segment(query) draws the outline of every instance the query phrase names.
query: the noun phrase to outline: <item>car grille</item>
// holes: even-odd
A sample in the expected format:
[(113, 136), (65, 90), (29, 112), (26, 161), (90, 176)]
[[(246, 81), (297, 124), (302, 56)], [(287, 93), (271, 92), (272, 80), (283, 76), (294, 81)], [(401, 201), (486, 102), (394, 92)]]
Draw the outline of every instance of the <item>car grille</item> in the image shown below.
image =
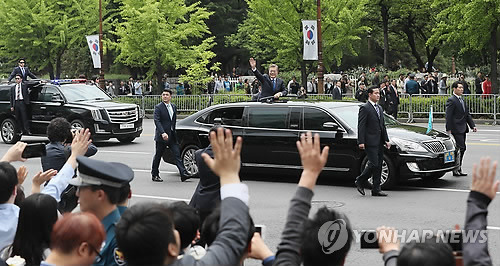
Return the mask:
[(423, 143), (426, 148), (435, 153), (443, 153), (445, 149), (445, 147), (441, 141), (431, 141), (429, 142), (425, 142)]
[(137, 109), (135, 108), (126, 108), (128, 109), (114, 110), (107, 110), (110, 119), (112, 123), (131, 123), (137, 121), (138, 119)]

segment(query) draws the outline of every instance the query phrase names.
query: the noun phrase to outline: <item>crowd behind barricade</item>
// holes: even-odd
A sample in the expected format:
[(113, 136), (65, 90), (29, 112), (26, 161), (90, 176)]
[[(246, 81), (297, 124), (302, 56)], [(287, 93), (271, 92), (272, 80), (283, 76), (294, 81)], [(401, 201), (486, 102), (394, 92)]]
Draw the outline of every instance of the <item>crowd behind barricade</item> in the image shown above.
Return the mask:
[[(23, 191), (23, 182), (29, 174), (24, 166), (16, 170), (11, 163), (27, 161), (22, 156), (27, 144), (19, 142), (10, 148), (0, 161), (0, 265), (13, 264), (23, 260), (27, 265), (193, 265), (240, 265), (247, 257), (261, 260), (263, 265), (343, 265), (355, 240), (353, 229), (355, 222), (334, 208), (322, 207), (313, 216), (309, 215), (316, 182), (328, 158), (329, 147), (320, 148), (320, 137), (309, 132), (302, 135), (297, 145), (303, 168), (297, 188), (291, 200), (276, 254), (271, 251), (256, 229), (249, 212), (250, 201), (248, 187), (240, 181), (239, 172), (241, 166), (240, 153), (244, 141), (240, 136), (234, 140), (231, 131), (218, 126), (210, 131), (210, 146), (197, 155), (197, 165), (218, 180), (211, 189), (216, 192), (216, 205), (208, 206), (177, 202), (169, 204), (157, 203), (140, 203), (127, 207), (132, 194), (130, 183), (134, 177), (132, 169), (126, 164), (100, 161), (87, 158), (97, 152), (91, 141), (89, 129), (72, 132), (62, 118), (51, 122), (50, 151), (42, 161), (57, 163), (61, 168), (38, 172), (32, 179), (33, 184), (31, 194)], [(396, 236), (394, 228), (381, 226), (377, 230), (379, 250), (385, 265), (454, 265), (463, 259), (463, 265), (492, 265), (487, 241), (463, 242), (463, 258), (454, 253), (450, 245), (433, 236), (421, 242), (410, 242), (401, 247)], [(471, 189), (466, 205), (465, 230), (477, 231), (486, 234), (488, 207), (498, 191), (499, 181), (495, 181), (497, 163), (491, 163), (489, 158), (483, 158), (478, 165), (474, 165)], [(79, 198), (79, 212), (61, 208), (61, 202), (75, 196)], [(331, 237), (331, 223), (342, 221), (344, 230), (335, 243)], [(73, 196), (65, 196), (68, 187), (76, 188)]]

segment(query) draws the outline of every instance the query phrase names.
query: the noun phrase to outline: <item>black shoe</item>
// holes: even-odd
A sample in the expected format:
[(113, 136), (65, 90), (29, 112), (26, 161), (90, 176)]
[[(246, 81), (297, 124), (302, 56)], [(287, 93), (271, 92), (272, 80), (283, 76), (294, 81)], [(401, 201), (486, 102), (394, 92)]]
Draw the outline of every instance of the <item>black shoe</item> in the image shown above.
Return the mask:
[(462, 176), (467, 176), (467, 173), (464, 173), (460, 171), (453, 171), (453, 176), (459, 177)]
[(381, 191), (377, 192), (372, 192), (372, 196), (385, 197), (389, 195)]
[(181, 175), (181, 182), (184, 182), (188, 179), (192, 177), (188, 175), (187, 175)]
[(163, 180), (158, 176), (152, 176), (152, 181), (155, 182), (163, 182)]
[(365, 196), (365, 192), (364, 189), (361, 184), (360, 184), (356, 181), (355, 180), (355, 185), (357, 189), (357, 190), (361, 195)]

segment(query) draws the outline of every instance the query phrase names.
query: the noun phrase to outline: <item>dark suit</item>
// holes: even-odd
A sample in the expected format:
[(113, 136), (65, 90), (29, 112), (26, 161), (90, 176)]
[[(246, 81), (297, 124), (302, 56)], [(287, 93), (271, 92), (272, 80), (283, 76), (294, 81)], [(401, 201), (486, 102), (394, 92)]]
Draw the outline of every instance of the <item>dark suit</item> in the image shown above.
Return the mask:
[(21, 83), (21, 90), (22, 100), (16, 100), (17, 96), (16, 91), (17, 84), (11, 87), (10, 103), (10, 107), (14, 108), (15, 116), (18, 124), (19, 130), (20, 128), (24, 134), (30, 131), (29, 120), (28, 115), (29, 109), (28, 111), (28, 106), (30, 103), (29, 92), (25, 83)]
[(253, 72), (262, 85), (262, 88), (261, 93), (259, 98), (262, 98), (272, 96), (277, 93), (281, 91), (283, 97), (287, 95), (287, 90), (282, 79), (278, 78), (275, 78), (275, 81), (274, 86), (270, 77), (266, 74), (262, 75), (257, 69)]
[(381, 191), (380, 183), (384, 150), (384, 144), (389, 141), (384, 121), (383, 111), (381, 107), (377, 104), (380, 116), (378, 114), (371, 102), (368, 102), (360, 106), (358, 118), (358, 144), (364, 144), (366, 155), (368, 159), (368, 163), (361, 175), (357, 177), (356, 182), (362, 184), (368, 180), (369, 178), (373, 176), (373, 182), (372, 193)]
[(446, 105), (446, 111), (445, 115), (446, 119), (446, 131), (451, 131), (451, 132), (455, 139), (456, 143), (460, 150), (461, 155), (460, 158), (460, 165), (462, 165), (462, 161), (466, 150), (466, 135), (469, 131), (467, 125), (471, 128), (476, 127), (469, 112), (467, 104), (463, 101), (463, 106), (458, 97), (453, 95), (448, 98)]
[(342, 100), (342, 95), (341, 88), (336, 87), (335, 85), (332, 90), (332, 96), (333, 100)]
[(399, 99), (399, 97), (394, 86), (390, 85), (387, 90), (386, 95), (387, 93), (386, 99), (387, 109), (387, 113), (397, 119), (398, 106), (400, 102)]
[[(176, 122), (176, 116), (177, 110), (176, 106), (172, 103), (170, 103), (173, 111), (172, 120), (165, 104), (162, 102), (155, 106), (154, 113), (154, 122), (156, 127), (155, 136), (154, 138), (155, 142), (156, 151), (153, 160), (151, 173), (154, 177), (159, 175), (159, 165), (163, 154), (167, 146), (168, 146), (175, 156), (176, 165), (182, 177), (187, 175), (186, 171), (180, 157), (180, 152), (179, 145), (177, 142), (177, 135), (175, 130)], [(168, 139), (166, 142), (162, 137), (162, 133), (167, 133)]]
[(196, 163), (198, 167), (198, 171), (200, 180), (197, 186), (189, 204), (198, 210), (200, 215), (200, 224), (202, 224), (204, 220), (220, 202), (220, 181), (218, 176), (207, 166), (202, 157), (202, 153), (206, 153), (213, 158), (214, 157), (211, 145), (207, 147), (196, 151), (195, 156)]
[(33, 74), (30, 72), (29, 68), (25, 67), (24, 68), (24, 74), (20, 67), (19, 66), (14, 68), (8, 79), (9, 83), (16, 75), (20, 74), (24, 82), (25, 81), (26, 81), (28, 76), (32, 78), (33, 79), (37, 79), (37, 77)]

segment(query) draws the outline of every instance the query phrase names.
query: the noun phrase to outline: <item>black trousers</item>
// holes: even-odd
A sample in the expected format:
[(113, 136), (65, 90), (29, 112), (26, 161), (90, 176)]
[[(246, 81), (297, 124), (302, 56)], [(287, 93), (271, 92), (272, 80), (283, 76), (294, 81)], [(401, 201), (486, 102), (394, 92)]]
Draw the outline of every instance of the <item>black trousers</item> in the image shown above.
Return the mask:
[(364, 184), (371, 176), (373, 179), (372, 193), (381, 192), (381, 187), (380, 185), (381, 181), (381, 177), (383, 157), (384, 147), (382, 143), (378, 146), (365, 146), (365, 151), (368, 159), (368, 163), (361, 175), (356, 178), (356, 182), (360, 184)]
[(459, 148), (460, 154), (460, 170), (461, 172), (462, 163), (466, 149), (466, 143), (465, 145), (466, 139), (466, 133), (458, 133), (456, 134), (452, 134), (455, 139), (457, 147)]
[(24, 101), (20, 101), (16, 100), (14, 106), (14, 110), (16, 119), (18, 126), (19, 129), (25, 134), (30, 131), (28, 116), (28, 109)]
[(181, 175), (187, 175), (187, 173), (183, 164), (182, 163), (180, 156), (180, 149), (178, 144), (176, 140), (175, 139), (171, 139), (171, 140), (167, 142), (163, 141), (155, 141), (155, 149), (156, 149), (154, 157), (153, 156), (152, 168), (151, 172), (152, 176), (159, 176), (159, 165), (166, 147), (168, 146), (173, 153), (175, 158), (175, 163)]

